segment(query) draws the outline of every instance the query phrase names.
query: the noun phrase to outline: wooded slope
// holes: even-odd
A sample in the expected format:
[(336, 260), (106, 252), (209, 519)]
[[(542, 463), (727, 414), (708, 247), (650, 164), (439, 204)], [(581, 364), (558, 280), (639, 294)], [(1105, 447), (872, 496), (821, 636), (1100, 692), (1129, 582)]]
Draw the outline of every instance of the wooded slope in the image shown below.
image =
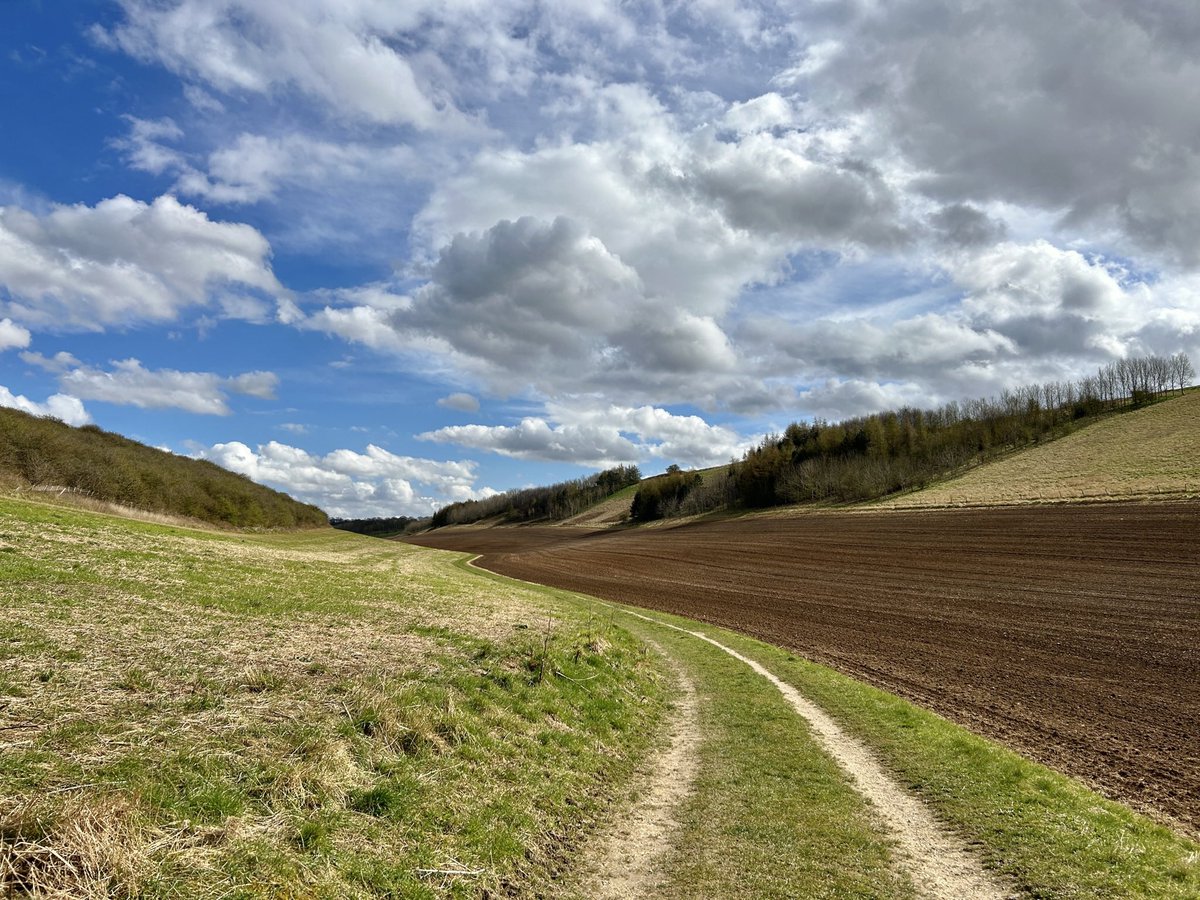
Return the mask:
[(322, 526), (328, 523), (325, 512), (206, 461), (187, 458), (153, 448), (89, 424), (78, 429), (54, 419), (36, 417), (17, 410), (0, 408), (0, 475), (6, 475), (18, 485), (44, 489), (64, 488), (92, 499), (156, 513), (188, 517), (217, 525), (241, 528), (288, 528)]

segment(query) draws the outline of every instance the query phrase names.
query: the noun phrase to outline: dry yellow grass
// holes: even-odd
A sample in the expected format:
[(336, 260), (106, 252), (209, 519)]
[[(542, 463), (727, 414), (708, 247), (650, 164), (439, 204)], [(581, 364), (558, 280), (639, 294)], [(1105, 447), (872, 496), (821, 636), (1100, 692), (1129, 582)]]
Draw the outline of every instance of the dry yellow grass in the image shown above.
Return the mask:
[[(223, 534), (126, 521), (72, 508), (0, 498), (0, 895), (96, 897), (338, 896), (469, 896), (519, 875), (534, 886), (556, 864), (547, 857), (602, 799), (646, 746), (661, 708), (655, 701), (614, 706), (614, 698), (655, 692), (653, 667), (629, 636), (600, 625), (586, 608), (562, 603), (542, 591), (464, 573), (453, 556), (334, 531), (263, 535)], [(478, 871), (467, 880), (420, 874), (443, 869)]]
[(888, 508), (904, 508), (1153, 499), (1179, 499), (1200, 497), (1200, 388), (1140, 410), (1108, 418), (1068, 436), (983, 465), (960, 476), (920, 491), (872, 505)]

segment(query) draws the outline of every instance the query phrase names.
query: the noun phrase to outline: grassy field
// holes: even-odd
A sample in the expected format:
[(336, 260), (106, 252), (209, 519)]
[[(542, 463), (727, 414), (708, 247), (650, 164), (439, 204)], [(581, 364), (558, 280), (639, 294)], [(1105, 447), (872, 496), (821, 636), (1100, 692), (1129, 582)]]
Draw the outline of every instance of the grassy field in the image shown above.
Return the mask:
[(0, 499), (0, 893), (119, 897), (311, 896), (316, 897), (534, 895), (559, 878), (581, 837), (652, 745), (668, 694), (654, 658), (638, 640), (586, 610), (519, 586), (467, 577), (445, 555), (329, 530), (289, 535), (233, 536), (127, 521), (78, 510)]
[(900, 508), (1043, 502), (1184, 498), (1200, 496), (1200, 389), (1193, 389), (1184, 394), (1129, 413), (1109, 417), (1065, 437), (983, 465), (956, 478), (910, 494), (869, 505)]
[[(684, 803), (655, 897), (908, 899), (914, 891), (874, 813), (769, 683), (705, 642), (627, 616), (588, 597), (521, 584), (463, 566), (464, 557), (329, 530), (287, 535), (227, 535), (140, 522), (0, 497), (0, 895), (127, 897), (581, 897), (579, 861), (593, 827), (639, 801), (635, 771), (659, 745), (673, 690), (653, 642), (687, 671), (697, 688), (701, 737), (695, 791)], [(767, 645), (717, 629), (703, 628), (787, 679), (875, 749), (887, 766), (1028, 896), (1045, 898), (1192, 897), (1200, 895), (1200, 846), (927, 712)]]

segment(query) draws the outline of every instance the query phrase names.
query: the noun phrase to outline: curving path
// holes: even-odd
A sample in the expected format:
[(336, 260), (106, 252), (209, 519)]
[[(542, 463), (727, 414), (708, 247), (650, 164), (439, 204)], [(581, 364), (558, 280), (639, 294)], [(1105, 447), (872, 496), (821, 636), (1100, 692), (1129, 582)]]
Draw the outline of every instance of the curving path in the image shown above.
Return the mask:
[(1084, 779), (1100, 791), (1195, 832), (1200, 823), (1200, 608), (1200, 502), (862, 513), (814, 513), (782, 517), (716, 521), (670, 528), (595, 531), (557, 527), (447, 529), (422, 535), (414, 543), (484, 554), (482, 566), (504, 574), (700, 619), (782, 645), (928, 707), (1052, 767)]

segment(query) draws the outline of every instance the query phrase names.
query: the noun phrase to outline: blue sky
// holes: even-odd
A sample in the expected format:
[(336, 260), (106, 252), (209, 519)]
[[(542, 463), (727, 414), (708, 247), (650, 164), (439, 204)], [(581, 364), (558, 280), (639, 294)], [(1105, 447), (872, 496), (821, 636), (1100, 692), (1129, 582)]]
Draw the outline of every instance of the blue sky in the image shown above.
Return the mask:
[(78, 0), (67, 5), (8, 0), (0, 15), (0, 403), (120, 432), (172, 451), (211, 459), (343, 515), (424, 514), (447, 502), (634, 461), (647, 470), (719, 463), (788, 421), (990, 394), (1016, 384), (1077, 376), (1121, 356), (1200, 350), (1200, 150), (1200, 14), (1193, 3), (1054, 0), (1037, 4), (827, 1), (807, 3), (385, 2), (378, 0)]

